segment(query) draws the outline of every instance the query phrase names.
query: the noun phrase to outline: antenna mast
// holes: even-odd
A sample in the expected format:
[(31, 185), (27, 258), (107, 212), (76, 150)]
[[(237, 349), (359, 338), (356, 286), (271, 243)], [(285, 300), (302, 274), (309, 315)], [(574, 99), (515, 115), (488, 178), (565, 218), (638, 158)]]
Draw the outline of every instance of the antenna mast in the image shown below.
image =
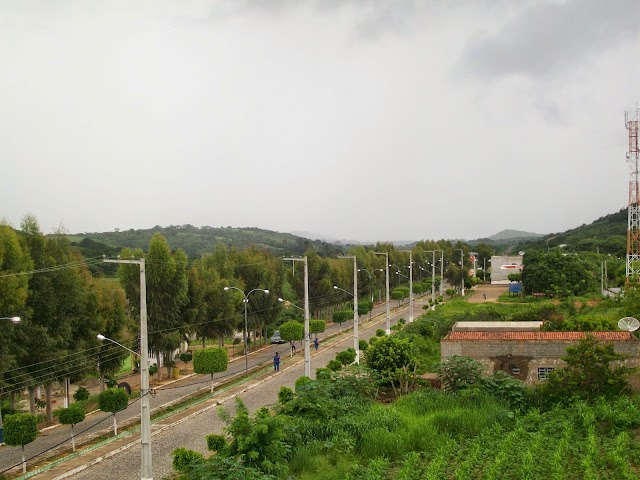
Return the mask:
[(636, 108), (635, 116), (631, 121), (627, 112), (625, 114), (625, 125), (629, 133), (629, 148), (626, 155), (629, 166), (629, 193), (628, 216), (627, 246), (626, 267), (626, 279), (628, 285), (631, 282), (638, 282), (640, 279), (640, 216), (639, 195), (639, 185), (638, 180), (639, 174), (638, 167), (639, 153), (638, 140), (639, 110)]

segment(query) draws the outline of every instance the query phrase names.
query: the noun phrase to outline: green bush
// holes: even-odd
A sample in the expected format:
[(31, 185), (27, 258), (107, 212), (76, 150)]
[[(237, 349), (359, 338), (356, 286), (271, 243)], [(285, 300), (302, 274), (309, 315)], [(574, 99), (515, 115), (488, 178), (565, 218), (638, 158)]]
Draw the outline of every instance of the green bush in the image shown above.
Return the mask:
[(319, 368), (317, 369), (316, 370), (316, 379), (319, 380), (331, 380), (331, 370), (328, 368)]
[(226, 439), (223, 435), (211, 434), (206, 436), (207, 445), (208, 451), (219, 452), (223, 451), (226, 445)]
[(23, 446), (34, 441), (37, 435), (37, 431), (38, 417), (34, 415), (23, 413), (17, 413), (19, 414), (8, 415), (5, 417), (4, 424), (4, 428), (5, 444), (13, 446)]
[(487, 392), (496, 398), (504, 400), (513, 408), (524, 408), (526, 399), (526, 387), (524, 383), (505, 372), (501, 371), (495, 371), (492, 375), (482, 377), (481, 382), (482, 388)]
[(326, 326), (326, 322), (323, 320), (315, 319), (311, 319), (309, 322), (309, 329), (310, 333), (314, 334), (321, 333), (325, 332)]
[(349, 365), (355, 361), (356, 357), (356, 353), (354, 348), (350, 347), (346, 350), (336, 354), (336, 359), (343, 365)]
[(367, 341), (363, 339), (360, 339), (359, 342), (359, 349), (362, 351), (366, 351), (369, 345)]
[(439, 377), (445, 390), (451, 392), (458, 392), (478, 384), (480, 380), (483, 369), (482, 364), (476, 360), (468, 357), (454, 355), (438, 366), (437, 371)]
[(78, 402), (88, 400), (90, 395), (90, 393), (88, 389), (82, 386), (80, 386), (76, 392), (73, 395), (74, 400)]
[(58, 415), (59, 423), (67, 425), (74, 425), (79, 423), (83, 421), (85, 417), (85, 413), (83, 409), (78, 405), (72, 405), (69, 407), (60, 409)]
[(148, 371), (150, 376), (151, 376), (155, 375), (158, 371), (158, 365), (155, 363), (150, 365)]
[(282, 385), (278, 393), (278, 401), (283, 404), (288, 402), (293, 399), (295, 395), (294, 391), (290, 388)]
[(129, 398), (125, 390), (120, 388), (112, 388), (107, 390), (106, 390), (99, 395), (98, 400), (100, 410), (106, 412), (115, 413), (127, 408)]
[(213, 374), (226, 371), (228, 366), (228, 353), (226, 348), (222, 347), (212, 347), (194, 351), (193, 360), (193, 364), (194, 372), (201, 374), (210, 374), (211, 385), (210, 388), (212, 393), (214, 388), (213, 379)]
[(329, 361), (326, 368), (332, 371), (338, 371), (342, 368), (343, 364), (338, 360), (334, 359)]
[(313, 381), (312, 379), (306, 376), (301, 376), (296, 380), (295, 385), (295, 391), (297, 392)]
[(196, 467), (202, 464), (204, 460), (203, 456), (198, 452), (183, 448), (179, 448), (173, 451), (173, 466), (175, 470), (181, 473), (188, 473)]
[(338, 323), (340, 324), (351, 319), (353, 319), (354, 315), (354, 311), (352, 310), (346, 310), (342, 311), (337, 311), (333, 313), (333, 321), (334, 323)]
[(386, 335), (386, 331), (383, 329), (380, 328), (376, 330), (375, 335), (377, 337), (382, 337)]

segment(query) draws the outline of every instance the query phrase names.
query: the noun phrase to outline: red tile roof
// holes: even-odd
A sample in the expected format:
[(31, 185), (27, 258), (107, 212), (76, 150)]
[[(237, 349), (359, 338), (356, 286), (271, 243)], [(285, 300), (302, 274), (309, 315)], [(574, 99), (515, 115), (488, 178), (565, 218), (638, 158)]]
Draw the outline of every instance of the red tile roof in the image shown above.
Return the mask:
[(539, 341), (574, 341), (582, 339), (587, 335), (591, 335), (600, 340), (611, 341), (627, 341), (636, 339), (630, 332), (622, 331), (594, 332), (550, 332), (528, 331), (504, 331), (476, 332), (457, 331), (449, 333), (444, 339), (451, 341), (492, 340)]

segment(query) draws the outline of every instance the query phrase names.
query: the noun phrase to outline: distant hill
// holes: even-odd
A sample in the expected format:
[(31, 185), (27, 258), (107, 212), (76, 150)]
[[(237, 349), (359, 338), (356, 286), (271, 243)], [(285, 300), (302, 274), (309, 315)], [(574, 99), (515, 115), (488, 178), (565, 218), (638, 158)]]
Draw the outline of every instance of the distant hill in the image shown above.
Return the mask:
[(223, 244), (229, 248), (244, 249), (253, 245), (269, 250), (278, 255), (303, 255), (308, 245), (312, 245), (319, 252), (327, 254), (342, 252), (339, 247), (319, 240), (312, 240), (287, 233), (282, 233), (256, 228), (208, 227), (197, 227), (190, 225), (163, 227), (158, 226), (148, 229), (78, 234), (69, 235), (69, 241), (87, 257), (104, 254), (111, 255), (126, 247), (147, 249), (151, 238), (157, 232), (161, 233), (167, 240), (172, 249), (182, 249), (191, 258), (198, 258), (205, 254), (214, 250), (217, 244)]
[(519, 247), (525, 251), (532, 248), (544, 250), (555, 248), (561, 248), (567, 252), (590, 251), (609, 254), (623, 258), (626, 254), (626, 238), (628, 225), (627, 208), (623, 208), (618, 212), (601, 217), (589, 224), (584, 224), (579, 227), (562, 232), (549, 234), (532, 241), (523, 242)]
[(494, 241), (498, 241), (518, 239), (532, 239), (541, 237), (545, 236), (542, 234), (538, 234), (529, 232), (507, 229), (488, 237), (488, 239)]

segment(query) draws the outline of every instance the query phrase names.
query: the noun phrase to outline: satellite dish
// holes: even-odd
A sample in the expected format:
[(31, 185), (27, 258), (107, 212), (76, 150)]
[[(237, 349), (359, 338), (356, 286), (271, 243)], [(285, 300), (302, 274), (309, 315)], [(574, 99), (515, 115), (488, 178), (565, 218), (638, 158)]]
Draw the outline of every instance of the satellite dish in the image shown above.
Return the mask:
[(640, 327), (640, 321), (633, 317), (625, 317), (620, 319), (618, 323), (618, 327), (622, 330), (629, 331), (627, 332), (632, 332), (636, 330)]

